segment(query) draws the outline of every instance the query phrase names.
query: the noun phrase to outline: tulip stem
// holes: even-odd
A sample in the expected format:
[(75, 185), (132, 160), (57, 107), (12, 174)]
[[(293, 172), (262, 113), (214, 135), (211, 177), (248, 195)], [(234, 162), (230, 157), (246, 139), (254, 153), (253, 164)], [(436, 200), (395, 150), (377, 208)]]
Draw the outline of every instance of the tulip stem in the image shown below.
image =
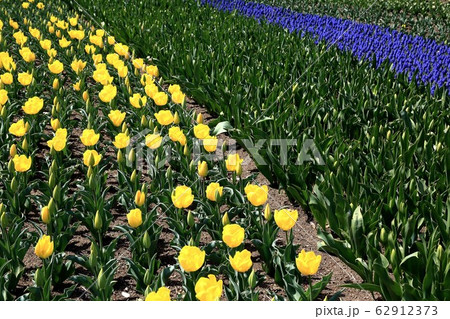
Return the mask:
[(312, 282), (310, 274), (308, 277), (309, 284), (310, 296), (310, 301), (313, 301), (312, 290)]

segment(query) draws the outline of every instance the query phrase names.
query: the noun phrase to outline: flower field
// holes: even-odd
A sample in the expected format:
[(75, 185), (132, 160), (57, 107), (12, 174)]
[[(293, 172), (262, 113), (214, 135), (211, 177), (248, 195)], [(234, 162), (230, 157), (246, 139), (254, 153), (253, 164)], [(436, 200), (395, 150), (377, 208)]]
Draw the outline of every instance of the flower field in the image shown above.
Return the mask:
[(103, 0), (0, 1), (0, 300), (198, 300), (202, 301), (313, 300), (450, 300), (450, 153), (450, 86), (449, 5), (444, 1), (380, 1), (374, 6), (364, 0), (289, 1), (195, 0)]

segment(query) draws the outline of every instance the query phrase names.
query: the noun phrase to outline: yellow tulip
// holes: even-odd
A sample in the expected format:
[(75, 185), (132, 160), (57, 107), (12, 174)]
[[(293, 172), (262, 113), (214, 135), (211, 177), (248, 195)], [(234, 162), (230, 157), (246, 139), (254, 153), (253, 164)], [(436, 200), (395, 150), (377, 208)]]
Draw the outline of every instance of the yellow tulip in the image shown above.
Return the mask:
[(23, 119), (22, 119), (12, 124), (11, 125), (9, 128), (9, 133), (17, 137), (21, 137), (25, 135), (26, 134), (28, 130), (28, 126), (25, 123)]
[(115, 140), (113, 143), (115, 147), (119, 149), (126, 148), (130, 143), (130, 137), (124, 133), (119, 133), (119, 134), (115, 136)]
[(46, 51), (50, 49), (52, 44), (50, 40), (44, 40), (46, 39), (42, 40), (41, 39), (40, 44), (41, 48)]
[(198, 164), (198, 172), (199, 176), (203, 177), (207, 176), (208, 172), (208, 166), (206, 162), (207, 161), (200, 161)]
[(54, 244), (49, 235), (43, 235), (38, 241), (38, 242), (35, 247), (35, 253), (39, 258), (44, 259), (45, 259), (51, 256), (53, 252), (54, 248)]
[(59, 61), (55, 59), (53, 63), (49, 63), (48, 66), (49, 70), (54, 74), (58, 74), (62, 72), (64, 68), (63, 64)]
[(170, 289), (169, 289), (165, 287), (160, 287), (157, 292), (151, 292), (146, 296), (145, 301), (171, 301), (170, 296)]
[(191, 188), (183, 185), (184, 186), (177, 186), (175, 190), (172, 192), (171, 197), (173, 203), (175, 207), (180, 208), (185, 208), (189, 207), (192, 203), (194, 199), (194, 195), (192, 195), (192, 191)]
[(86, 146), (91, 146), (95, 145), (98, 141), (100, 136), (100, 134), (96, 134), (94, 130), (92, 129), (84, 129), (81, 136), (80, 137), (81, 142)]
[(150, 65), (146, 67), (146, 73), (154, 77), (158, 77), (159, 75), (159, 71), (157, 66), (153, 65)]
[(51, 121), (50, 121), (52, 129), (56, 132), (61, 126), (59, 119), (51, 119)]
[(135, 195), (135, 204), (139, 207), (143, 206), (145, 203), (145, 193), (138, 190)]
[(89, 166), (90, 166), (91, 162), (90, 161), (92, 156), (92, 158), (93, 166), (97, 166), (99, 163), (102, 157), (102, 155), (100, 154), (98, 154), (98, 152), (94, 150), (86, 150), (83, 154), (83, 161), (84, 165)]
[(247, 198), (253, 206), (260, 206), (266, 203), (266, 202), (268, 198), (268, 189), (267, 185), (260, 186), (251, 184), (247, 184), (247, 185), (244, 190), (247, 196)]
[(93, 78), (96, 82), (100, 83), (104, 86), (111, 84), (113, 80), (113, 78), (109, 73), (107, 69), (102, 67), (97, 67), (103, 64), (98, 64), (96, 69), (93, 74)]
[(321, 261), (322, 256), (321, 255), (317, 255), (312, 251), (307, 252), (303, 249), (298, 255), (296, 259), (296, 264), (297, 268), (303, 276), (308, 276), (316, 274), (319, 268)]
[(67, 135), (67, 129), (59, 128), (55, 133), (55, 134), (54, 138), (48, 141), (47, 143), (49, 147), (54, 149), (59, 152), (60, 151), (64, 149), (66, 145)]
[(68, 48), (66, 47), (70, 46), (71, 42), (72, 41), (68, 40), (64, 37), (61, 37), (63, 38), (58, 41), (61, 48)]
[(162, 110), (157, 113), (154, 114), (155, 117), (160, 125), (169, 125), (173, 123), (174, 119), (173, 115), (172, 114), (169, 110)]
[(144, 60), (141, 58), (136, 58), (138, 59), (133, 59), (132, 63), (135, 68), (138, 69), (142, 69), (144, 65)]
[(41, 209), (41, 217), (42, 221), (46, 224), (49, 224), (51, 220), (51, 216), (50, 211), (48, 206), (46, 206)]
[(223, 192), (223, 187), (218, 183), (213, 182), (208, 185), (206, 189), (206, 196), (209, 200), (214, 201), (216, 201), (216, 195), (222, 196)]
[(115, 52), (121, 56), (122, 56), (127, 59), (129, 56), (129, 47), (126, 45), (119, 43), (118, 43), (114, 45), (114, 48)]
[(35, 61), (36, 57), (34, 53), (27, 47), (25, 47), (21, 49), (20, 48), (19, 52), (22, 57), (24, 60), (24, 61), (28, 63), (31, 62)]
[(177, 104), (182, 104), (185, 99), (185, 94), (180, 91), (177, 91), (172, 94), (172, 101)]
[(77, 75), (81, 73), (79, 72), (82, 72), (86, 66), (87, 62), (82, 61), (75, 58), (71, 64), (71, 67), (72, 69)]
[(158, 92), (158, 87), (154, 84), (150, 83), (152, 84), (146, 84), (144, 89), (146, 94), (151, 98), (153, 98)]
[(278, 227), (285, 231), (287, 231), (291, 229), (295, 224), (298, 218), (298, 211), (296, 210), (284, 209), (280, 210), (275, 210), (274, 214), (274, 218), (276, 223)]
[(34, 115), (38, 113), (43, 107), (43, 99), (42, 99), (38, 97), (34, 97), (30, 98), (26, 101), (24, 106), (22, 106), (23, 111), (27, 114), (30, 115)]
[(208, 152), (211, 153), (216, 151), (218, 143), (218, 140), (216, 136), (208, 136), (202, 140), (204, 149)]
[(1, 83), (7, 85), (9, 85), (13, 83), (13, 75), (10, 73), (9, 72), (2, 74), (0, 77)]
[(115, 42), (116, 42), (114, 37), (112, 36), (108, 36), (107, 41), (108, 39), (108, 44), (111, 45), (115, 44)]
[(134, 93), (132, 97), (129, 98), (130, 104), (134, 107), (139, 109), (140, 108), (146, 105), (147, 101), (147, 97), (145, 96), (140, 96), (142, 95), (138, 93)]
[(18, 81), (21, 85), (26, 86), (30, 85), (33, 79), (33, 75), (27, 72), (23, 72), (18, 74)]
[(169, 128), (169, 137), (172, 141), (176, 142), (180, 140), (184, 134), (180, 128), (181, 127), (175, 126), (171, 126), (173, 127)]
[(161, 106), (162, 106), (166, 105), (168, 101), (168, 97), (166, 93), (162, 92), (158, 92), (152, 97), (156, 105)]
[(8, 92), (6, 90), (2, 89), (0, 89), (0, 106), (3, 106), (8, 100)]
[(17, 155), (17, 154), (13, 157), (14, 169), (18, 172), (24, 172), (28, 171), (31, 167), (32, 161), (31, 157), (27, 157), (26, 155)]
[(239, 165), (238, 166), (238, 162), (240, 165), (243, 161), (243, 159), (240, 159), (240, 158), (239, 154), (235, 153), (237, 154), (229, 154), (225, 162), (226, 162), (226, 167), (228, 171), (235, 172)]
[(235, 248), (239, 246), (243, 242), (245, 234), (245, 231), (240, 225), (236, 224), (229, 224), (224, 226), (222, 233), (222, 239), (226, 244), (228, 246), (231, 248)]
[(150, 134), (146, 136), (145, 141), (146, 146), (150, 148), (151, 149), (156, 149), (161, 146), (162, 141), (162, 137), (158, 134)]
[(123, 121), (124, 121), (126, 114), (125, 112), (121, 112), (118, 110), (111, 110), (109, 114), (108, 115), (109, 119), (110, 119), (114, 126), (118, 127), (121, 126)]
[(193, 246), (184, 246), (179, 253), (178, 260), (183, 270), (187, 272), (194, 272), (201, 268), (204, 264), (205, 258), (206, 253), (197, 247)]
[(100, 91), (99, 96), (99, 97), (103, 102), (108, 103), (110, 102), (116, 97), (117, 93), (117, 87), (113, 85), (109, 84), (105, 86), (104, 86), (102, 90)]
[(179, 85), (175, 84), (173, 85), (169, 85), (168, 92), (171, 94), (175, 93), (173, 92), (181, 91), (181, 89)]
[(248, 250), (244, 249), (244, 250), (235, 253), (234, 257), (229, 256), (231, 267), (238, 272), (246, 272), (251, 268), (253, 264), (251, 258), (251, 254)]
[(71, 39), (76, 39), (80, 41), (85, 38), (85, 32), (82, 30), (69, 30), (68, 33)]
[(202, 140), (210, 136), (210, 129), (208, 125), (202, 124), (196, 124), (198, 125), (194, 126), (194, 133), (195, 137)]
[(202, 276), (197, 282), (195, 286), (196, 298), (201, 301), (217, 301), (221, 298), (223, 287), (223, 283), (221, 279), (217, 281), (215, 275), (209, 274), (207, 278)]
[(127, 219), (129, 224), (132, 228), (136, 228), (140, 226), (142, 223), (142, 213), (140, 209), (137, 208), (132, 210), (127, 214)]

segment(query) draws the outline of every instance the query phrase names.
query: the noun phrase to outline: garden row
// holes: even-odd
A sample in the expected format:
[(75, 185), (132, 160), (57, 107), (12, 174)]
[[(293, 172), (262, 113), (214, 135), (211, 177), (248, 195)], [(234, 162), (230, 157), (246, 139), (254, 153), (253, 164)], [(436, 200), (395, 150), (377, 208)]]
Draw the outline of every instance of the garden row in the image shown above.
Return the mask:
[[(214, 127), (203, 122), (203, 115), (187, 109), (185, 96), (179, 84), (165, 82), (159, 75), (159, 69), (151, 60), (140, 58), (126, 45), (67, 7), (64, 2), (53, 0), (43, 2), (2, 0), (0, 11), (0, 300), (55, 300), (72, 299), (110, 300), (118, 293), (117, 274), (125, 268), (129, 280), (120, 282), (137, 298), (149, 300), (257, 300), (263, 298), (302, 300), (316, 299), (332, 277), (317, 275), (322, 257), (295, 245), (293, 230), (298, 218), (297, 210), (268, 206), (268, 186), (256, 183), (255, 175), (243, 171), (242, 158), (226, 144), (219, 144), (219, 132), (224, 124)], [(265, 281), (272, 276), (283, 291), (267, 289)], [(174, 278), (179, 280), (179, 286), (169, 285)], [(279, 232), (287, 241), (276, 240)], [(221, 150), (227, 153), (225, 158), (219, 154)]]
[[(195, 1), (132, 1), (125, 3), (118, 1), (81, 1), (96, 21), (104, 22), (109, 30), (119, 39), (130, 44), (138, 54), (152, 57), (164, 76), (175, 79), (186, 87), (189, 94), (218, 116), (218, 121), (229, 121), (234, 129), (229, 130), (254, 156), (259, 169), (267, 178), (286, 190), (289, 195), (311, 211), (320, 227), (321, 248), (337, 255), (363, 278), (365, 289), (379, 292), (387, 300), (450, 299), (449, 232), (450, 225), (449, 176), (449, 147), (450, 141), (448, 92), (442, 87), (431, 93), (431, 85), (421, 86), (409, 81), (406, 74), (394, 74), (387, 60), (375, 69), (376, 62), (360, 62), (349, 53), (308, 36), (301, 37), (276, 26), (243, 16), (236, 12), (224, 12)], [(286, 139), (287, 159), (281, 151), (283, 145), (272, 143), (268, 139)]]
[(258, 2), (274, 6), (288, 8), (300, 12), (353, 20), (364, 23), (370, 24), (374, 24), (404, 32), (431, 38), (449, 43), (450, 25), (450, 4), (448, 1), (434, 0), (381, 0), (376, 1), (366, 0), (262, 0)]

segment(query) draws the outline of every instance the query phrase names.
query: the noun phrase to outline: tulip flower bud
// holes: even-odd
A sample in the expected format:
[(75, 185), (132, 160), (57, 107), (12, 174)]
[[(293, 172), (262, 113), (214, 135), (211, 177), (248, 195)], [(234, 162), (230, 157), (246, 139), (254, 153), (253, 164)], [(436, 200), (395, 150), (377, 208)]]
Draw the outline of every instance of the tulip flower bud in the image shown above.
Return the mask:
[(52, 192), (53, 197), (56, 201), (58, 204), (60, 201), (60, 190), (61, 190), (59, 185), (56, 185), (53, 190), (53, 194)]
[(10, 174), (13, 174), (15, 171), (14, 164), (12, 160), (12, 158), (8, 163), (8, 170)]
[(196, 118), (196, 122), (199, 124), (202, 124), (203, 122), (203, 117), (202, 113), (199, 113)]
[(172, 175), (173, 175), (171, 167), (170, 166), (167, 170), (165, 175), (167, 180), (171, 181), (172, 179)]
[(190, 155), (190, 152), (188, 147), (186, 143), (183, 150), (183, 155), (187, 157)]
[(383, 227), (380, 232), (380, 240), (382, 244), (383, 242), (383, 246), (384, 244), (385, 246), (388, 241), (388, 235), (386, 229)]
[(394, 247), (395, 245), (395, 243), (394, 232), (391, 231), (388, 236), (388, 243), (390, 247)]
[(136, 180), (137, 178), (137, 171), (135, 170), (134, 169), (131, 175), (130, 180), (133, 184)]
[(194, 172), (194, 162), (192, 159), (189, 165), (189, 170), (191, 173)]
[(6, 229), (7, 228), (9, 223), (8, 222), (8, 217), (6, 213), (7, 212), (3, 212), (1, 215), (0, 220), (0, 224), (3, 229)]
[(207, 161), (202, 161), (198, 163), (198, 173), (200, 177), (206, 177), (208, 173), (208, 166), (206, 162)]
[(144, 275), (144, 284), (148, 286), (151, 284), (152, 275), (150, 270), (148, 269), (147, 269)]
[(83, 99), (86, 103), (87, 100), (88, 102), (89, 96), (87, 89), (86, 91), (84, 91), (82, 95)]
[(23, 142), (22, 143), (22, 148), (26, 153), (28, 150), (28, 143), (27, 138), (24, 138)]
[(123, 162), (124, 158), (123, 157), (122, 151), (119, 149), (117, 153), (117, 159), (118, 163), (119, 163)]
[(189, 210), (187, 217), (187, 224), (191, 227), (193, 227), (195, 224), (195, 222), (192, 212)]
[(135, 150), (133, 147), (128, 154), (128, 161), (132, 163), (134, 163), (136, 160), (136, 155)]
[(441, 261), (444, 253), (443, 247), (439, 244), (436, 250), (436, 255), (438, 260)]
[(99, 211), (97, 211), (95, 215), (94, 222), (94, 227), (96, 230), (100, 230), (102, 227), (102, 219), (99, 213)]
[(149, 120), (148, 126), (150, 130), (153, 130), (155, 126), (153, 120)]
[(145, 231), (144, 235), (142, 239), (143, 246), (147, 249), (150, 248), (151, 244), (151, 241), (148, 231)]
[(390, 210), (392, 210), (394, 206), (395, 203), (394, 198), (391, 198), (388, 205)]
[(42, 268), (38, 268), (35, 273), (34, 279), (37, 287), (43, 287), (45, 284), (45, 277), (44, 270)]
[(1, 109), (1, 113), (0, 113), (3, 118), (6, 118), (7, 114), (7, 109), (8, 108), (4, 107)]
[(50, 211), (47, 205), (41, 209), (41, 217), (42, 221), (46, 224), (49, 224), (51, 220), (51, 216)]
[(127, 125), (124, 121), (121, 128), (122, 132), (122, 133), (126, 133), (127, 127)]
[(236, 165), (236, 171), (235, 171), (237, 176), (241, 176), (242, 174), (242, 165), (240, 161), (238, 161)]
[(92, 268), (96, 268), (95, 267), (97, 264), (98, 253), (96, 245), (93, 243), (91, 243), (90, 250), (89, 263)]
[(188, 246), (195, 246), (195, 243), (193, 238), (191, 237), (188, 243)]
[(4, 213), (5, 211), (5, 205), (2, 203), (0, 203), (0, 214)]
[(403, 202), (401, 202), (399, 206), (399, 211), (400, 213), (404, 213), (405, 211), (405, 203)]
[(146, 127), (148, 125), (148, 121), (146, 117), (144, 116), (146, 115), (142, 115), (141, 120), (141, 125), (142, 127)]
[(222, 218), (222, 225), (224, 226), (230, 224), (230, 222), (229, 217), (227, 212), (226, 211)]
[(97, 284), (99, 289), (102, 290), (106, 288), (106, 277), (104, 273), (103, 268), (101, 268), (101, 269), (98, 276), (97, 280)]
[(392, 266), (396, 266), (397, 264), (397, 253), (395, 248), (391, 250), (390, 257), (390, 262)]
[(180, 118), (178, 112), (175, 112), (174, 117), (173, 123), (176, 125), (178, 125), (180, 122)]
[(272, 219), (272, 215), (270, 205), (267, 203), (264, 209), (264, 217), (266, 221), (270, 221)]
[(159, 155), (156, 155), (154, 162), (155, 166), (158, 166), (158, 164), (160, 161)]
[(12, 192), (16, 193), (15, 192), (17, 191), (18, 187), (18, 182), (16, 178), (17, 177), (13, 177), (13, 178), (10, 185)]
[(12, 144), (10, 148), (10, 157), (14, 157), (17, 153), (17, 148), (16, 144)]
[(257, 281), (256, 275), (254, 270), (253, 268), (248, 278), (248, 282), (250, 289), (254, 289), (256, 287)]
[(56, 213), (57, 208), (55, 202), (53, 198), (50, 198), (50, 200), (47, 206), (48, 206), (49, 210), (50, 210), (50, 214), (52, 214)]
[(58, 90), (59, 86), (59, 82), (58, 78), (55, 78), (53, 82), (52, 86), (54, 90)]

